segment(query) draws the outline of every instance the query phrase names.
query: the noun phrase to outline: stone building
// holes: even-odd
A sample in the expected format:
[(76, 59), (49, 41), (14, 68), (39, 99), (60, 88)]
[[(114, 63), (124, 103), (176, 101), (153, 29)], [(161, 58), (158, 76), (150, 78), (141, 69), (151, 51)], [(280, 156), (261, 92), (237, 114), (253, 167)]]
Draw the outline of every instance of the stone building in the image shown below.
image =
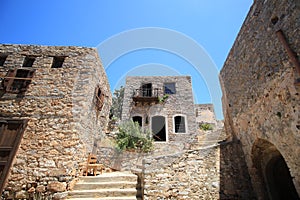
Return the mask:
[[(107, 123), (111, 100), (111, 95), (107, 78), (95, 48), (75, 47), (67, 47), (24, 45), (4, 45), (0, 46), (0, 73), (1, 79), (0, 90), (0, 188), (18, 194), (22, 199), (28, 197), (27, 190), (33, 191), (39, 188), (39, 192), (55, 192), (57, 187), (61, 191), (66, 191), (68, 182), (77, 174), (78, 164), (87, 158), (87, 153), (93, 151), (94, 139), (102, 136), (102, 132)], [(49, 191), (45, 191), (46, 185)]]
[(179, 142), (185, 144), (190, 143), (193, 139), (192, 135), (195, 135), (197, 131), (196, 126), (196, 120), (191, 82), (191, 76), (134, 76), (130, 77), (127, 77), (124, 95), (122, 114), (122, 121), (131, 119), (138, 122), (141, 127), (152, 131), (154, 140), (158, 142)]
[(292, 0), (269, 0), (263, 1), (255, 0), (221, 71), (220, 76), (223, 93), (223, 105), (227, 135), (232, 135), (233, 140), (241, 142), (253, 187), (258, 199), (299, 199), (300, 193), (300, 118), (300, 101), (299, 97), (300, 87), (299, 81), (300, 73), (299, 50), (300, 42), (300, 1)]
[(216, 117), (215, 116), (213, 104), (195, 104), (195, 110), (196, 120), (198, 127), (201, 124), (207, 124), (216, 125), (217, 123)]

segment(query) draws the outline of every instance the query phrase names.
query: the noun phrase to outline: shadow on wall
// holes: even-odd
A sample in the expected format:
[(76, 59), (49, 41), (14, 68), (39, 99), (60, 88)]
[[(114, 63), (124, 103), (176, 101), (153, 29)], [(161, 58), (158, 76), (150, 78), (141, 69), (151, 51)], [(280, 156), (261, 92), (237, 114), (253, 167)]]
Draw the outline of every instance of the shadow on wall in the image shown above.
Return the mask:
[(234, 200), (232, 199), (240, 200), (244, 199), (247, 200), (256, 199), (252, 187), (250, 178), (242, 149), (242, 146), (240, 142), (225, 142), (220, 144), (220, 192), (219, 190), (221, 200), (229, 200), (227, 199)]

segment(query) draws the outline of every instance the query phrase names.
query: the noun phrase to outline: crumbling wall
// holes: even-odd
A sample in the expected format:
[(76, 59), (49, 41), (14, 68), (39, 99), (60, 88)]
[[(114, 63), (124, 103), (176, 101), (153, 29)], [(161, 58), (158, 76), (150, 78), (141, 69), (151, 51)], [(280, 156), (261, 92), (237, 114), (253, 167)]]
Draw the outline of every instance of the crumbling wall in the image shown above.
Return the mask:
[(267, 141), (272, 144), (282, 155), (286, 163), (293, 178), (293, 182), (300, 195), (300, 178), (299, 167), (300, 159), (299, 155), (300, 151), (299, 128), (299, 115), (300, 111), (299, 102), (299, 71), (283, 43), (279, 37), (282, 32), (289, 47), (294, 51), (294, 55), (299, 63), (299, 56), (300, 36), (299, 32), (300, 26), (300, 10), (299, 1), (285, 0), (268, 0), (266, 1), (255, 1), (241, 29), (221, 71), (220, 76), (223, 93), (223, 104), (226, 130), (233, 135), (233, 139), (241, 140), (245, 157), (249, 170), (253, 186), (259, 198), (264, 198), (266, 192), (262, 190), (264, 184), (259, 178), (253, 162), (253, 144), (260, 139)]
[[(73, 177), (77, 175), (78, 163), (83, 161), (87, 158), (87, 153), (93, 151), (94, 139), (100, 137), (107, 123), (109, 110), (111, 102), (111, 96), (108, 81), (97, 52), (95, 48), (73, 47), (57, 47), (26, 45), (0, 45), (0, 55), (7, 55), (5, 62), (0, 68), (0, 73), (1, 77), (5, 77), (9, 69), (21, 68), (26, 57), (30, 56), (35, 58), (32, 66), (28, 67), (36, 71), (26, 92), (22, 94), (13, 94), (2, 91), (0, 99), (0, 118), (28, 119), (28, 125), (25, 131), (19, 148), (16, 154), (6, 186), (6, 191), (10, 191), (10, 193), (16, 193), (22, 198), (28, 197), (28, 189), (32, 194), (38, 187), (40, 192), (55, 192), (55, 188), (50, 191), (41, 190), (41, 186), (45, 186), (49, 184), (56, 185), (59, 191), (65, 191)], [(99, 85), (104, 95), (104, 104), (101, 110), (97, 109), (96, 102), (96, 89)], [(65, 57), (61, 67), (57, 68), (52, 67), (55, 57)], [(64, 182), (62, 185), (58, 182)]]

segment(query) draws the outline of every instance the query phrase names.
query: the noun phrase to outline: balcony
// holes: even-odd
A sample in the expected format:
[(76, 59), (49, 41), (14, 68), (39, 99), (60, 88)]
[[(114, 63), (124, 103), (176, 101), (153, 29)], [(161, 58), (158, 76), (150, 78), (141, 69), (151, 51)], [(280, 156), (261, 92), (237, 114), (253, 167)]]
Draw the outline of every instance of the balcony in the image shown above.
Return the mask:
[(159, 93), (160, 89), (158, 88), (151, 89), (149, 88), (144, 88), (140, 89), (136, 89), (133, 91), (133, 95), (132, 97), (134, 102), (137, 103), (158, 103), (159, 101)]

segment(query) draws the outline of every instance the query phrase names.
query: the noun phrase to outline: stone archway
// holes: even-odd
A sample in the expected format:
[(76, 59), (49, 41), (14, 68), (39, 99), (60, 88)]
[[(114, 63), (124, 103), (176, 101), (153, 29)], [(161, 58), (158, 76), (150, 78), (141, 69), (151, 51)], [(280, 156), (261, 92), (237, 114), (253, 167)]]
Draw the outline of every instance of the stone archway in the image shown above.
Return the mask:
[(293, 182), (293, 178), (292, 178), (290, 173), (289, 168), (284, 158), (276, 147), (271, 143), (266, 140), (260, 139), (254, 143), (252, 150), (252, 160), (254, 168), (256, 169), (258, 181), (261, 183), (261, 190), (259, 195), (264, 199), (279, 200), (283, 200), (287, 199), (294, 200), (298, 200), (299, 198)]

